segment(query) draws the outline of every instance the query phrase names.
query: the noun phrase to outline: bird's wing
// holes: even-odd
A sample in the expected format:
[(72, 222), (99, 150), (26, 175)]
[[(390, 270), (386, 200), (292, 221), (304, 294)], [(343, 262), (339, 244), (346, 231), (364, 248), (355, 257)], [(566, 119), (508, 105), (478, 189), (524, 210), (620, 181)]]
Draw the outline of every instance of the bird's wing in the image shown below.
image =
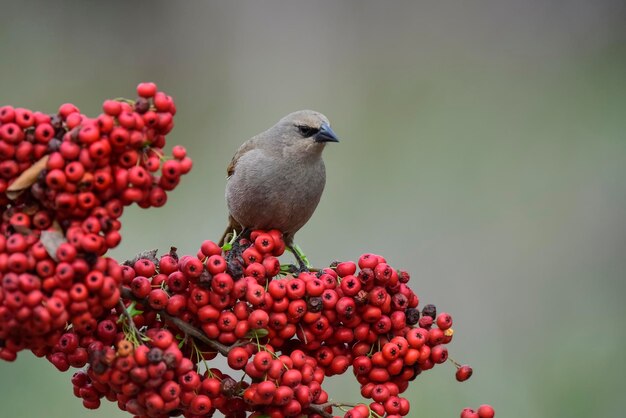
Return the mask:
[(238, 162), (239, 158), (248, 152), (256, 148), (256, 141), (257, 143), (256, 137), (254, 137), (242, 144), (233, 157), (227, 168), (227, 178), (230, 178), (234, 174), (237, 162)]

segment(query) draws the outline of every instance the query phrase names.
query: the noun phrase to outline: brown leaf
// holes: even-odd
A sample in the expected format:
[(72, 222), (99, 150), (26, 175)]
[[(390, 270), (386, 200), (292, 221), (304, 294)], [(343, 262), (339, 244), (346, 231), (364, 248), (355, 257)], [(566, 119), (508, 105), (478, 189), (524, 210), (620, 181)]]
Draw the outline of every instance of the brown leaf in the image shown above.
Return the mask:
[(26, 227), (21, 225), (12, 225), (13, 229), (17, 232), (23, 235), (29, 235), (33, 233), (32, 229)]
[(40, 240), (49, 255), (53, 260), (58, 261), (56, 254), (57, 250), (61, 244), (65, 243), (66, 241), (65, 237), (59, 225), (55, 222), (52, 229), (41, 232)]
[(33, 185), (36, 181), (39, 175), (46, 167), (49, 156), (45, 155), (34, 164), (23, 172), (21, 174), (7, 189), (6, 194), (8, 198), (13, 200), (19, 196), (23, 191)]

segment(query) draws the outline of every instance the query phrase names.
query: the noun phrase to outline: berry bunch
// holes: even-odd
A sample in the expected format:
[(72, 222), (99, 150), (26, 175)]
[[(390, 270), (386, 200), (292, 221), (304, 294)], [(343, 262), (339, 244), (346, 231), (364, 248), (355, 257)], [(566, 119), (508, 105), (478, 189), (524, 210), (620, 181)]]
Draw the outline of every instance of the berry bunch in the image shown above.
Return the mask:
[[(98, 408), (105, 398), (138, 418), (209, 417), (218, 411), (230, 418), (261, 417), (280, 418), (302, 416), (332, 418), (336, 407), (352, 418), (397, 418), (408, 415), (411, 404), (402, 395), (416, 376), (448, 360), (447, 344), (453, 339), (452, 316), (428, 304), (420, 308), (418, 296), (408, 287), (409, 273), (392, 268), (382, 256), (364, 253), (356, 262), (336, 262), (325, 268), (302, 271), (279, 262), (286, 248), (281, 231), (253, 231), (221, 247), (207, 239), (195, 255), (178, 256), (175, 249), (157, 259), (156, 252), (146, 252), (121, 265), (104, 254), (119, 244), (123, 208), (135, 202), (142, 208), (161, 206), (192, 164), (183, 147), (173, 147), (172, 158), (164, 158), (165, 136), (171, 131), (176, 108), (171, 98), (149, 82), (137, 86), (137, 100), (105, 100), (102, 114), (94, 119), (81, 114), (73, 104), (63, 104), (55, 116), (4, 106), (0, 111), (0, 358), (11, 362), (24, 348), (48, 359), (57, 369), (84, 368), (73, 376), (74, 393), (88, 409)], [(323, 388), (325, 377), (347, 374), (350, 368), (367, 403), (351, 405), (334, 402)], [(464, 409), (461, 418), (493, 418), (493, 408), (485, 404), (476, 411)], [(209, 363), (220, 355), (239, 378), (229, 375)], [(470, 379), (472, 368), (454, 362), (458, 382)]]
[[(357, 262), (336, 263), (317, 271), (289, 275), (277, 259), (286, 249), (279, 231), (253, 231), (249, 239), (240, 239), (232, 250), (226, 252), (212, 241), (204, 241), (196, 256), (179, 256), (173, 250), (159, 258), (137, 258), (123, 267), (122, 292), (127, 308), (120, 309), (97, 326), (99, 339), (85, 349), (91, 360), (87, 371), (74, 376), (75, 392), (88, 407), (96, 407), (101, 397), (116, 401), (121, 408), (139, 416), (157, 418), (179, 413), (189, 417), (211, 414), (216, 410), (230, 417), (245, 417), (247, 413), (277, 417), (305, 415), (331, 417), (333, 405), (343, 407), (349, 417), (400, 417), (409, 414), (410, 402), (401, 395), (419, 374), (448, 360), (446, 344), (452, 340), (452, 317), (446, 313), (438, 313), (432, 304), (418, 310), (419, 298), (407, 285), (409, 274), (392, 268), (382, 256), (364, 253)], [(361, 387), (361, 394), (372, 402), (353, 406), (329, 402), (329, 395), (322, 387), (325, 377), (345, 374), (350, 367)], [(231, 369), (246, 373), (238, 382), (205, 363), (222, 354)], [(163, 350), (178, 360), (161, 366), (164, 356), (154, 355), (156, 365), (137, 363), (146, 354)], [(162, 372), (150, 374), (156, 367)]]
[(495, 412), (492, 406), (486, 404), (482, 404), (476, 411), (474, 409), (468, 408), (463, 409), (461, 413), (460, 418), (492, 418), (495, 416)]
[(173, 149), (174, 158), (162, 162), (166, 135), (172, 128), (176, 108), (172, 99), (151, 83), (141, 83), (137, 89), (139, 97), (136, 101), (108, 100), (103, 104), (104, 113), (95, 118), (84, 116), (73, 104), (63, 104), (54, 116), (9, 106), (0, 107), (0, 206), (2, 213), (0, 228), (0, 359), (13, 360), (19, 350), (30, 349), (38, 355), (49, 355), (68, 323), (78, 336), (89, 336), (95, 331), (98, 320), (119, 303), (122, 270), (118, 263), (102, 256), (120, 243), (121, 215), (124, 207), (136, 202), (143, 207), (164, 205), (167, 191), (177, 186), (181, 175), (191, 170), (191, 161), (181, 146)]

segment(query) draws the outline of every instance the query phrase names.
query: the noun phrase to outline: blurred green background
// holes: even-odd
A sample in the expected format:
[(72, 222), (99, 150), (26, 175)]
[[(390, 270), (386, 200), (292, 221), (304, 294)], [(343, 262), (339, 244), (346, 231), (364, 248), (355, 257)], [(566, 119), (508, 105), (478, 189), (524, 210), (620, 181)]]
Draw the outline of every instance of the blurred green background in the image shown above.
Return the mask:
[[(432, 303), (454, 315), (456, 335), (450, 353), (457, 361), (472, 363), (476, 375), (465, 384), (455, 383), (453, 366), (440, 366), (418, 378), (407, 393), (412, 402), (411, 417), (457, 417), (463, 407), (491, 403), (500, 417), (623, 417), (626, 271), (626, 3), (618, 1), (380, 1), (40, 1), (0, 2), (0, 103), (54, 112), (61, 102), (72, 101), (86, 114), (96, 115), (104, 99), (132, 95), (138, 81), (153, 81), (175, 97), (179, 112), (168, 144), (185, 144), (196, 164), (164, 208), (145, 211), (132, 207), (124, 213), (124, 241), (111, 255), (123, 260), (146, 248), (167, 249), (174, 244), (184, 253), (193, 253), (204, 238), (218, 239), (226, 223), (225, 167), (239, 144), (295, 109), (310, 108), (326, 113), (342, 141), (325, 150), (328, 184), (316, 214), (297, 238), (315, 265), (358, 257), (363, 252), (381, 252), (393, 265), (412, 272), (412, 286), (424, 303)], [(112, 403), (88, 412), (73, 395), (68, 374), (60, 374), (49, 364), (23, 352), (14, 364), (0, 364), (0, 415), (4, 417), (127, 417)], [(335, 400), (358, 401), (358, 388), (350, 376), (328, 380), (327, 388)]]

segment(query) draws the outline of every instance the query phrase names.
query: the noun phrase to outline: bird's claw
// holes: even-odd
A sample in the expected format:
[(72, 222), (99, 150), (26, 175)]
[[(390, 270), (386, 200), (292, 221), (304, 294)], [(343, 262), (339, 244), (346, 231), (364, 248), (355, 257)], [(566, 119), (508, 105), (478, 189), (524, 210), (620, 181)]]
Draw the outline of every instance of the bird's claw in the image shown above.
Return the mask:
[(309, 272), (312, 267), (308, 259), (300, 247), (295, 244), (286, 247), (294, 254), (294, 256), (298, 264), (297, 268), (295, 265), (293, 267), (297, 273)]

